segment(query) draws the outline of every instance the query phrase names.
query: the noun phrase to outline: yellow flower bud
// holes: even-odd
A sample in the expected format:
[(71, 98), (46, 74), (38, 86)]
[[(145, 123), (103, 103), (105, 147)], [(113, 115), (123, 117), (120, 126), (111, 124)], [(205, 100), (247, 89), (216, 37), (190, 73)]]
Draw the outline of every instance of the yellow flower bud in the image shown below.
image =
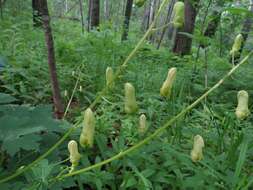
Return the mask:
[(111, 67), (107, 67), (106, 72), (106, 85), (110, 87), (111, 89), (113, 86), (113, 69)]
[(242, 34), (238, 34), (235, 39), (234, 42), (233, 47), (232, 45), (232, 50), (230, 52), (231, 55), (236, 54), (240, 51), (243, 41), (244, 40)]
[(83, 87), (80, 85), (79, 87), (79, 91), (82, 92), (83, 91)]
[(184, 8), (185, 10), (184, 3), (182, 2), (176, 2), (173, 9), (173, 13), (174, 17), (173, 18), (173, 22), (172, 22), (175, 28), (182, 28), (184, 26), (185, 18), (185, 12)]
[(146, 118), (145, 114), (142, 114), (139, 119), (139, 126), (138, 131), (140, 135), (144, 135), (148, 129)]
[(78, 145), (76, 141), (72, 140), (68, 143), (68, 148), (70, 155), (70, 161), (73, 167), (74, 167), (78, 166), (81, 156), (78, 151)]
[(129, 114), (130, 114), (134, 113), (138, 111), (138, 106), (136, 100), (135, 93), (135, 89), (132, 84), (128, 83), (126, 83), (125, 86), (125, 112)]
[(66, 89), (64, 92), (64, 96), (67, 97), (68, 95), (68, 91)]
[(248, 102), (249, 96), (247, 92), (247, 91), (242, 90), (238, 92), (237, 97), (238, 101), (238, 105), (236, 109), (236, 114), (237, 118), (242, 120), (249, 116), (250, 112), (248, 108)]
[(134, 3), (137, 7), (142, 7), (146, 1), (147, 0), (135, 0)]
[(199, 135), (196, 135), (194, 138), (194, 142), (192, 151), (191, 152), (191, 158), (193, 162), (195, 162), (200, 161), (203, 157), (203, 155), (202, 150), (204, 146), (204, 142), (203, 138)]
[(175, 80), (176, 74), (177, 69), (174, 67), (172, 68), (168, 71), (168, 73), (167, 78), (163, 84), (160, 90), (160, 95), (163, 97), (170, 97), (172, 89), (174, 78)]
[(94, 136), (95, 130), (95, 118), (94, 114), (90, 108), (87, 108), (84, 114), (84, 123), (83, 128), (81, 133), (79, 142), (81, 146), (85, 148), (88, 147), (93, 147)]

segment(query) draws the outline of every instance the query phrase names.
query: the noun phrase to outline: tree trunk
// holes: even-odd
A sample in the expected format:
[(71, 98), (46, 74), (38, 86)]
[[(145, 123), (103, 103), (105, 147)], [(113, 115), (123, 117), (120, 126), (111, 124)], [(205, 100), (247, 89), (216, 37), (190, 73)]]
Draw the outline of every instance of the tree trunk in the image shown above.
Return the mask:
[(83, 9), (83, 4), (82, 0), (79, 0), (80, 11), (81, 21), (82, 33), (84, 33), (84, 26), (85, 28), (84, 24), (85, 26), (84, 22)]
[[(150, 11), (149, 22), (149, 26), (154, 20), (156, 10), (156, 6), (157, 0), (151, 0), (150, 5)], [(153, 36), (155, 36), (151, 34), (149, 37), (149, 39), (152, 43), (153, 39)]]
[(104, 14), (105, 20), (108, 20), (109, 18), (109, 0), (104, 0)]
[[(243, 37), (243, 41), (239, 52), (236, 56), (235, 54), (234, 63), (236, 64), (238, 63), (241, 57), (242, 52), (245, 44), (248, 38), (248, 34), (251, 32), (252, 28), (253, 20), (252, 16), (248, 15), (246, 15), (246, 19), (245, 20), (242, 28), (241, 33)], [(253, 14), (253, 0), (250, 0), (250, 5), (249, 9)], [(231, 59), (230, 58), (231, 62), (233, 61), (232, 57)]]
[[(174, 40), (173, 37), (175, 36), (173, 36), (175, 33), (175, 29), (173, 25), (170, 25), (168, 28), (168, 32), (167, 36), (169, 40)], [(178, 0), (174, 0), (172, 8), (172, 12), (173, 14), (173, 9), (175, 4), (177, 1)], [(172, 17), (171, 18), (172, 20)]]
[(127, 0), (125, 12), (125, 18), (123, 28), (122, 41), (127, 40), (128, 37), (129, 25), (131, 17), (133, 2), (133, 0)]
[(59, 86), (57, 78), (57, 74), (55, 60), (54, 48), (54, 44), (53, 39), (52, 32), (50, 24), (50, 20), (47, 3), (47, 0), (37, 0), (37, 2), (39, 2), (41, 6), (42, 20), (45, 33), (45, 37), (48, 53), (48, 62), (50, 74), (51, 81), (53, 94), (54, 109), (55, 117), (59, 119), (60, 119), (63, 117), (64, 109), (62, 104)]
[(150, 17), (150, 22), (148, 23), (152, 23), (153, 19), (154, 21), (155, 10), (156, 0), (151, 0), (150, 5), (150, 14), (149, 19)]
[(39, 0), (32, 0), (33, 16), (33, 23), (34, 27), (42, 27), (42, 23), (41, 18), (42, 14), (41, 10), (42, 12), (42, 4), (40, 3), (43, 3)]
[(179, 30), (176, 35), (173, 50), (173, 52), (180, 55), (186, 55), (190, 54), (191, 50), (192, 42), (192, 38), (185, 36), (187, 35), (180, 34), (180, 32), (184, 32), (186, 33), (193, 34), (194, 29), (195, 25), (195, 21), (197, 13), (197, 6), (199, 2), (199, 0), (193, 0), (195, 1), (190, 0), (186, 0), (184, 1), (185, 5), (185, 23), (183, 29)]
[[(166, 24), (170, 22), (172, 15), (173, 8), (176, 1), (177, 0), (172, 0), (169, 5), (168, 7), (167, 14), (165, 21), (164, 25), (165, 24)], [(162, 31), (160, 38), (158, 42), (157, 49), (159, 49), (165, 34), (167, 29), (172, 27), (171, 26), (171, 25), (169, 26), (164, 28)]]
[(142, 32), (146, 31), (149, 25), (149, 21), (150, 11), (150, 6), (147, 2), (145, 5), (144, 15), (141, 26), (141, 31), (144, 31)]
[(90, 9), (91, 7), (90, 14), (91, 12), (90, 17), (90, 29), (96, 29), (96, 28), (98, 29), (100, 21), (100, 0), (92, 0), (90, 1), (91, 3)]
[[(160, 4), (160, 0), (154, 0), (153, 6), (152, 10), (153, 8), (152, 19), (152, 23), (154, 21), (157, 10), (159, 8)], [(154, 44), (155, 43), (155, 39), (157, 34), (159, 31), (155, 32), (154, 32), (149, 36), (151, 37), (149, 37), (151, 42)], [(153, 26), (156, 27), (156, 26), (157, 25)]]
[(65, 13), (69, 12), (68, 11), (68, 0), (65, 0)]
[(89, 5), (88, 9), (87, 22), (87, 31), (90, 32), (90, 27), (91, 23), (90, 25), (91, 21), (91, 14), (92, 4), (92, 0), (88, 0), (88, 7)]
[(0, 14), (2, 20), (3, 18), (3, 8), (5, 1), (6, 0), (0, 0)]

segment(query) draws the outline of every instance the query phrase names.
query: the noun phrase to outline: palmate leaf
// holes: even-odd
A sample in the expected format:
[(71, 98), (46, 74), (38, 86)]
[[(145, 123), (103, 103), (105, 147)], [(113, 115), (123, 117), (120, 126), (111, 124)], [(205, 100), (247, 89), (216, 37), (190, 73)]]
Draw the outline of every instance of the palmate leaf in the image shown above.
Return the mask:
[(17, 152), (21, 149), (26, 150), (38, 150), (39, 148), (40, 143), (39, 142), (41, 139), (41, 137), (37, 135), (32, 134), (21, 137), (14, 140), (8, 140), (4, 141), (3, 146), (2, 144), (3, 149), (6, 149), (8, 154), (11, 154), (9, 155), (14, 156), (16, 152)]
[(54, 167), (54, 164), (49, 164), (48, 160), (45, 159), (40, 162), (39, 163), (36, 167), (32, 168), (32, 172), (35, 179), (44, 183), (46, 183)]
[(63, 123), (55, 120), (52, 118), (52, 114), (51, 106), (40, 106), (36, 107), (22, 106), (10, 105), (0, 106), (0, 140), (2, 143), (3, 148), (8, 154), (12, 156), (22, 149), (29, 151), (39, 151), (39, 147), (42, 136), (42, 133), (59, 132), (63, 131), (62, 127)]

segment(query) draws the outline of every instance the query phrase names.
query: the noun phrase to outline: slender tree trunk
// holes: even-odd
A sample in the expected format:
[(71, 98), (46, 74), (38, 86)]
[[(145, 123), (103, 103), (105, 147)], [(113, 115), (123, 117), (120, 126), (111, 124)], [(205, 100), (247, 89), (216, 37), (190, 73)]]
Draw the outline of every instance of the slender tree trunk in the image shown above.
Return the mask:
[[(152, 23), (154, 21), (157, 10), (159, 8), (160, 4), (160, 0), (154, 0), (154, 4), (152, 18)], [(150, 40), (154, 45), (155, 42), (157, 33), (161, 32), (159, 31), (155, 32), (153, 32), (150, 36)], [(153, 26), (156, 27), (156, 26), (157, 25)]]
[(195, 21), (197, 13), (197, 6), (199, 2), (199, 0), (186, 0), (184, 1), (185, 5), (185, 23), (183, 29), (178, 31), (176, 35), (173, 50), (173, 52), (180, 55), (185, 55), (190, 54), (191, 50), (192, 42), (192, 38), (185, 36), (187, 35), (180, 34), (180, 32), (185, 32), (191, 34), (193, 34), (194, 29), (195, 25)]
[[(149, 24), (150, 25), (153, 21), (155, 16), (156, 8), (157, 0), (151, 0), (150, 9)], [(152, 43), (154, 36), (154, 35), (151, 34), (149, 38), (149, 39)]]
[(154, 21), (155, 10), (156, 0), (151, 0), (150, 7), (150, 14), (149, 19), (150, 17), (150, 22), (148, 23), (152, 23), (153, 19)]
[[(148, 28), (153, 21), (155, 16), (156, 9), (156, 5), (158, 2), (158, 0), (151, 0), (150, 3), (150, 9), (149, 13), (150, 13), (149, 17), (149, 21), (147, 26), (147, 30)], [(150, 35), (149, 38), (150, 41), (153, 42), (154, 36), (155, 35)]]
[(127, 2), (125, 12), (125, 18), (123, 27), (122, 40), (122, 41), (127, 40), (128, 37), (129, 25), (131, 17), (133, 2), (133, 0), (127, 0)]
[[(240, 49), (239, 53), (236, 56), (235, 54), (234, 63), (236, 64), (240, 61), (241, 55), (245, 44), (248, 38), (248, 35), (252, 30), (253, 19), (252, 16), (250, 16), (246, 15), (246, 19), (245, 20), (242, 28), (241, 33), (243, 37), (243, 42)], [(249, 10), (253, 13), (253, 0), (249, 0), (250, 4)], [(231, 61), (232, 63), (232, 58), (230, 59)]]
[(100, 21), (100, 0), (91, 0), (91, 10), (90, 27), (92, 29), (96, 28), (98, 29)]
[(68, 0), (65, 0), (65, 13), (69, 12), (68, 11)]
[(80, 10), (81, 21), (82, 33), (84, 33), (84, 28), (85, 26), (84, 21), (83, 8), (83, 4), (82, 0), (79, 0)]
[(146, 7), (143, 20), (142, 26), (142, 30), (145, 31), (149, 28), (151, 21), (151, 16), (150, 18), (151, 14), (152, 0), (150, 0), (148, 1), (150, 2), (145, 4)]
[(122, 7), (123, 12), (125, 12), (127, 0), (123, 0)]
[(88, 0), (88, 7), (89, 5), (88, 9), (87, 22), (87, 31), (90, 32), (91, 18), (91, 14), (92, 4), (92, 0)]
[(141, 31), (146, 31), (149, 25), (149, 21), (150, 11), (150, 5), (146, 3), (145, 5), (144, 14), (144, 15), (141, 26)]
[[(166, 24), (170, 22), (172, 15), (173, 8), (176, 1), (177, 0), (172, 0), (169, 5), (168, 8), (167, 15), (165, 21), (164, 25), (165, 24)], [(165, 34), (167, 29), (171, 27), (172, 26), (167, 26), (169, 27), (165, 27), (162, 31), (160, 38), (158, 42), (157, 49), (159, 49)]]
[(6, 0), (0, 0), (0, 14), (2, 20), (3, 18), (3, 8), (5, 1)]
[[(173, 38), (175, 33), (175, 29), (173, 25), (172, 25), (168, 27), (168, 32), (167, 36), (169, 40), (175, 40)], [(173, 8), (175, 4), (177, 1), (178, 0), (174, 0), (173, 4), (174, 2), (172, 9), (172, 14), (173, 12)], [(171, 18), (172, 20), (173, 16), (173, 14)]]
[(109, 18), (109, 0), (104, 0), (104, 14), (105, 20), (108, 20)]
[(37, 0), (40, 4), (41, 6), (42, 20), (45, 33), (45, 37), (48, 53), (48, 62), (51, 80), (53, 95), (53, 99), (55, 111), (55, 117), (59, 119), (61, 119), (63, 115), (64, 111), (63, 105), (61, 99), (60, 91), (57, 76), (56, 65), (55, 60), (54, 45), (51, 27), (50, 24), (50, 18), (48, 10), (47, 1), (48, 0)]
[(32, 0), (33, 16), (33, 23), (34, 27), (42, 27), (42, 23), (41, 18), (42, 14), (41, 9), (42, 11), (42, 5), (40, 0)]

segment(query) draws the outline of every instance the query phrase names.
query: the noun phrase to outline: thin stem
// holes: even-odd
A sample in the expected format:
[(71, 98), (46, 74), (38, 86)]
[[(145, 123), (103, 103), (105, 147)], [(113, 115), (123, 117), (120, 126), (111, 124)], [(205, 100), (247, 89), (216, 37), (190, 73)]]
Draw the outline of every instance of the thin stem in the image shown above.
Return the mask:
[(163, 25), (163, 26), (152, 29), (152, 31), (162, 30), (162, 29), (166, 28), (172, 24), (174, 23), (170, 22), (168, 23)]
[(66, 162), (70, 160), (69, 156), (67, 159), (66, 157), (66, 159), (59, 162), (54, 165), (61, 165), (61, 164)]
[(98, 168), (113, 161), (123, 157), (138, 149), (152, 140), (158, 136), (170, 126), (177, 120), (183, 116), (202, 101), (207, 96), (216, 89), (229, 77), (243, 64), (248, 60), (251, 55), (252, 55), (253, 51), (252, 51), (237, 65), (234, 67), (220, 80), (211, 88), (206, 92), (190, 105), (187, 107), (174, 117), (168, 121), (161, 127), (156, 130), (156, 131), (146, 138), (130, 148), (125, 150), (126, 151), (122, 151), (116, 155), (108, 159), (98, 163), (82, 169), (74, 171), (74, 172), (67, 174), (64, 175), (59, 178), (55, 179), (61, 180), (65, 178), (80, 174), (96, 168)]
[(81, 20), (82, 34), (84, 34), (84, 26), (85, 28), (84, 20), (83, 9), (83, 5), (82, 0), (79, 0), (80, 12)]
[(235, 53), (233, 51), (232, 56), (232, 65), (235, 66)]
[(219, 48), (220, 46), (219, 51), (219, 56), (222, 57), (223, 47), (222, 48), (223, 40), (223, 36), (222, 25), (220, 21), (219, 35)]
[[(208, 61), (207, 56), (207, 49), (206, 47), (204, 51), (205, 57), (205, 91), (208, 87), (208, 66), (207, 59)], [(207, 98), (205, 98), (205, 105), (207, 101)]]
[[(170, 3), (168, 7), (166, 20), (165, 23), (166, 23), (171, 20), (172, 13), (174, 5), (176, 0), (172, 0), (171, 2), (170, 0)], [(157, 45), (157, 49), (159, 49), (161, 45), (163, 39), (166, 32), (167, 28), (164, 28), (162, 31), (160, 38)]]
[[(50, 154), (67, 139), (74, 130), (78, 127), (79, 123), (69, 129), (59, 141), (46, 152), (43, 154), (38, 158), (22, 169), (20, 170), (16, 170), (16, 172), (0, 180), (0, 184), (8, 181), (15, 178), (31, 168)], [(134, 49), (128, 56), (121, 66), (118, 69), (112, 81), (113, 82), (116, 80), (128, 63), (133, 57), (137, 52), (137, 51), (145, 41), (145, 40), (151, 33), (157, 19), (161, 13), (168, 0), (163, 0), (163, 1), (160, 7), (154, 20), (147, 31), (138, 43)], [(99, 92), (97, 96), (93, 102), (89, 107), (94, 107), (100, 100), (107, 91), (108, 90), (108, 86), (106, 85), (101, 92)]]
[(81, 77), (82, 69), (84, 67), (82, 67), (77, 70), (79, 70), (79, 74), (77, 79), (73, 90), (71, 96), (69, 100), (63, 116), (63, 120), (66, 116), (66, 114), (67, 114), (69, 109), (75, 93), (77, 89), (77, 87)]

